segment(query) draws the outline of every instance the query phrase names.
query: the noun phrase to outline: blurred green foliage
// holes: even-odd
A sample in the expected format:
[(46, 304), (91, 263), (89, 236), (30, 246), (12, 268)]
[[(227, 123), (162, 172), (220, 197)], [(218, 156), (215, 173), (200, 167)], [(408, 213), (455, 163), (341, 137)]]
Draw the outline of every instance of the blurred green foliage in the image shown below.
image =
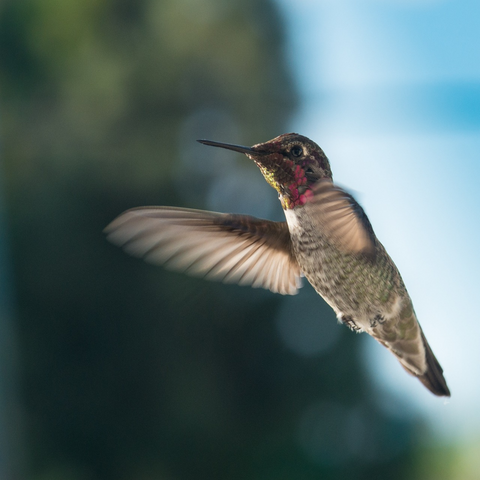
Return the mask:
[[(130, 258), (106, 242), (101, 229), (124, 209), (145, 204), (164, 204), (208, 208), (212, 183), (222, 182), (224, 167), (260, 175), (247, 160), (212, 151), (194, 142), (197, 137), (244, 144), (260, 143), (283, 132), (298, 99), (284, 55), (284, 26), (273, 1), (171, 0), (26, 0), (3, 2), (0, 7), (0, 60), (2, 159), (10, 232), (21, 362), (21, 388), (26, 478), (38, 480), (131, 479), (341, 479), (411, 478), (416, 430), (410, 417), (381, 408), (360, 360), (361, 339), (344, 329), (330, 348), (317, 355), (298, 355), (281, 342), (275, 319), (287, 300), (264, 291), (209, 283), (165, 271)], [(305, 286), (303, 293), (316, 311), (319, 322), (335, 324), (333, 312)], [(280, 206), (272, 215), (281, 215)]]

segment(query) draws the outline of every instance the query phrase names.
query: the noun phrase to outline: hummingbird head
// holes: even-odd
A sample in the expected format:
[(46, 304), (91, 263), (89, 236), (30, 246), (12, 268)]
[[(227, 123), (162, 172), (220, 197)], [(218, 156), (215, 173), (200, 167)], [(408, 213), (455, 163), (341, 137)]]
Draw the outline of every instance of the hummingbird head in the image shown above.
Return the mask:
[(279, 136), (267, 142), (248, 147), (215, 142), (207, 140), (199, 140), (199, 142), (208, 145), (215, 146), (243, 153), (253, 160), (260, 169), (267, 182), (277, 190), (281, 202), (284, 209), (291, 209), (305, 204), (312, 193), (311, 186), (321, 178), (331, 179), (332, 175), (328, 159), (318, 145), (306, 137), (295, 133), (287, 133)]

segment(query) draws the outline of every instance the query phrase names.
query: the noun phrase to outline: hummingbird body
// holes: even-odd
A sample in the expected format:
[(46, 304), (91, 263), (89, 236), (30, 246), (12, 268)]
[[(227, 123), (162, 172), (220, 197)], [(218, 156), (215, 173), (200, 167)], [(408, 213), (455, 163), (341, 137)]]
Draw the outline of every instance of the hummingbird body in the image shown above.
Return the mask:
[(142, 207), (124, 212), (106, 228), (109, 240), (121, 246), (128, 252), (172, 269), (221, 281), (266, 288), (282, 294), (296, 294), (300, 285), (300, 278), (303, 274), (316, 290), (334, 310), (339, 320), (357, 332), (365, 331), (393, 353), (407, 372), (417, 377), (435, 395), (450, 396), (441, 367), (432, 352), (417, 320), (410, 298), (397, 268), (376, 236), (364, 211), (351, 195), (333, 183), (329, 161), (319, 146), (306, 137), (296, 134), (285, 134), (265, 143), (247, 147), (200, 140), (204, 144), (242, 152), (255, 162), (268, 183), (277, 190), (287, 222), (273, 222), (243, 215), (226, 214), (173, 207)]
[[(411, 371), (418, 375), (426, 369), (424, 343), (418, 341), (421, 336), (421, 330), (415, 316), (410, 298), (398, 270), (380, 242), (376, 242), (374, 260), (365, 256), (344, 253), (320, 234), (309, 204), (303, 208), (298, 207), (285, 212), (294, 252), (299, 265), (307, 280), (332, 308), (340, 321), (356, 332), (367, 332), (394, 352), (406, 370)], [(395, 347), (395, 343), (403, 343), (403, 347)], [(400, 329), (405, 331), (405, 335), (399, 335)], [(407, 343), (412, 343), (407, 349)]]

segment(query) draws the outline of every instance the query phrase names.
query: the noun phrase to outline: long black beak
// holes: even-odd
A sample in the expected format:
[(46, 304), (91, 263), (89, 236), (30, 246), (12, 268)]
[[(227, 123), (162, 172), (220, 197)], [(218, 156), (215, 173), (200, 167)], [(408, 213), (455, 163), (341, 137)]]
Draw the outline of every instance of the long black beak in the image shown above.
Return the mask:
[(211, 146), (223, 148), (241, 153), (253, 155), (257, 156), (263, 154), (260, 152), (258, 152), (249, 147), (237, 145), (218, 142), (207, 140), (199, 139), (201, 140), (196, 140), (200, 143)]

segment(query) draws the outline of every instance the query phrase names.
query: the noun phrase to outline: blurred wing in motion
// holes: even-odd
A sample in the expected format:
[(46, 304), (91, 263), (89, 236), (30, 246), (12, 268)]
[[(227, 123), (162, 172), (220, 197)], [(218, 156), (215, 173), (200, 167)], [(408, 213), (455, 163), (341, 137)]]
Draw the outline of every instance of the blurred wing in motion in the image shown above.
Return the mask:
[(227, 214), (171, 207), (141, 207), (124, 212), (105, 228), (105, 232), (109, 241), (121, 247), (130, 254), (144, 259), (149, 262), (162, 265), (169, 269), (224, 282), (263, 288), (282, 294), (296, 294), (300, 285), (300, 269), (292, 251), (289, 231), (285, 222), (274, 222), (243, 215)]
[(321, 230), (329, 240), (346, 253), (363, 254), (370, 256), (375, 256), (375, 236), (370, 223), (362, 208), (351, 195), (327, 179), (323, 179), (314, 184), (312, 189), (313, 195), (310, 200), (315, 209), (314, 216), (319, 224)]

